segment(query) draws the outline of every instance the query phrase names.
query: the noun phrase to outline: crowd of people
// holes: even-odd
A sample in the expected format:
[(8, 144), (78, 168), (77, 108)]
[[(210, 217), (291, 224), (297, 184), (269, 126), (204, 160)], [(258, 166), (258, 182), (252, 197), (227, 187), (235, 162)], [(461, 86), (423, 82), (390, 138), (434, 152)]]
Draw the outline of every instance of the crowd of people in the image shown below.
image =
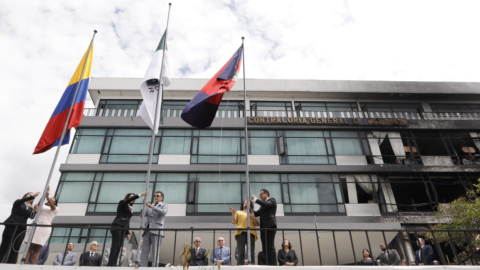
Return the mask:
[[(79, 266), (102, 266), (102, 260), (105, 266), (121, 266), (127, 257), (129, 266), (134, 266), (138, 263), (142, 266), (159, 265), (160, 249), (164, 235), (163, 230), (168, 209), (168, 204), (164, 202), (165, 194), (161, 191), (155, 191), (154, 196), (154, 203), (146, 203), (142, 236), (139, 250), (133, 249), (126, 258), (127, 249), (123, 245), (125, 239), (130, 240), (131, 236), (129, 229), (130, 220), (133, 215), (133, 205), (138, 198), (149, 195), (147, 191), (137, 194), (129, 193), (118, 203), (115, 217), (112, 223), (110, 231), (112, 239), (111, 247), (106, 249), (102, 255), (97, 252), (98, 242), (94, 241), (90, 243), (89, 250), (80, 255)], [(252, 194), (249, 200), (244, 200), (237, 211), (232, 207), (228, 207), (231, 214), (231, 223), (237, 227), (234, 238), (236, 240), (235, 257), (238, 265), (255, 264), (255, 257), (259, 265), (271, 265), (294, 266), (298, 264), (298, 258), (296, 253), (292, 248), (292, 243), (286, 238), (282, 243), (281, 248), (277, 253), (274, 245), (277, 228), (276, 214), (277, 208), (276, 200), (271, 197), (268, 189), (260, 189), (259, 198)], [(26, 262), (32, 264), (44, 264), (49, 254), (49, 247), (45, 245), (51, 233), (51, 227), (41, 226), (26, 228), (27, 220), (35, 218), (40, 207), (37, 225), (51, 225), (54, 218), (59, 212), (58, 200), (50, 196), (48, 188), (43, 203), (33, 204), (34, 199), (41, 193), (26, 193), (22, 198), (15, 201), (12, 208), (11, 215), (5, 221), (5, 226), (0, 247), (0, 262), (13, 264), (17, 262), (19, 249), (22, 241), (29, 243), (30, 230), (35, 230), (26, 257)], [(190, 266), (201, 266), (210, 264), (221, 265), (231, 265), (231, 252), (229, 247), (225, 246), (225, 238), (221, 237), (217, 238), (217, 247), (212, 250), (208, 259), (206, 249), (201, 247), (201, 241), (200, 237), (195, 237), (190, 250), (191, 257), (189, 262)], [(368, 249), (363, 249), (360, 265), (407, 265), (406, 260), (401, 260), (398, 252), (394, 249), (388, 249), (384, 242), (379, 245), (382, 251), (377, 259), (373, 259)], [(415, 265), (435, 265), (432, 246), (425, 244), (424, 239), (419, 238), (417, 242), (419, 248), (415, 253)], [(77, 261), (77, 255), (74, 251), (74, 243), (68, 243), (65, 251), (56, 255), (52, 265), (74, 265)], [(260, 237), (262, 250), (255, 256), (255, 243), (258, 239), (256, 227), (260, 227)], [(255, 230), (247, 231), (247, 223), (250, 219), (250, 227)], [(259, 204), (259, 209), (255, 212), (253, 204)], [(248, 237), (250, 241), (250, 250), (247, 249)]]
[[(388, 249), (385, 243), (380, 243), (380, 248), (382, 252), (375, 261), (372, 257), (370, 252), (367, 248), (362, 250), (362, 260), (360, 261), (360, 265), (379, 265), (383, 266), (394, 265), (401, 265), (405, 266), (410, 265), (405, 259), (401, 259), (399, 253), (394, 249)], [(416, 241), (419, 248), (415, 253), (415, 265), (423, 266), (424, 265), (439, 265), (438, 261), (434, 260), (434, 255), (432, 247), (425, 244), (424, 238), (420, 238)]]

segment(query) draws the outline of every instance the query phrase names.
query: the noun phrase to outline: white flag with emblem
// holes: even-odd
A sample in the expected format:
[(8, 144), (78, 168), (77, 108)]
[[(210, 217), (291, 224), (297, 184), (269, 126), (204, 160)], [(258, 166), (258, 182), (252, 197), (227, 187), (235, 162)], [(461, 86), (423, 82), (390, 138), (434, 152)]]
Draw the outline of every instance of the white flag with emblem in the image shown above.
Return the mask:
[[(165, 31), (158, 46), (147, 70), (141, 85), (140, 88), (143, 99), (143, 101), (140, 107), (138, 114), (153, 131), (157, 134), (159, 126), (161, 111), (161, 106), (164, 93), (160, 92), (160, 99), (157, 103), (157, 95), (158, 91), (163, 91), (163, 88), (159, 86), (161, 84), (166, 87), (171, 84), (168, 59), (168, 52), (166, 44), (166, 31)], [(154, 124), (156, 105), (158, 108), (157, 122)], [(162, 73), (162, 77), (160, 81), (160, 71)], [(163, 63), (163, 69), (161, 68)]]

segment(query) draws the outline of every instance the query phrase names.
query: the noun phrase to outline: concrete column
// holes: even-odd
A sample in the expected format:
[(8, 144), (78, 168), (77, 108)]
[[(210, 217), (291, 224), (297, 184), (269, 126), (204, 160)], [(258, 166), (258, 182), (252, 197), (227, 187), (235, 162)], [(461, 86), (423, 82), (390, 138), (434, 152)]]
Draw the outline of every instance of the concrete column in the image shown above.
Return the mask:
[(368, 140), (371, 151), (371, 153), (374, 157), (373, 158), (375, 164), (384, 164), (383, 158), (378, 144), (378, 140), (373, 136), (372, 132), (367, 132)]
[(394, 195), (389, 179), (381, 176), (379, 176), (380, 182), (381, 182), (382, 190), (385, 199), (385, 203), (389, 204), (393, 204), (391, 205), (386, 205), (388, 212), (395, 212), (397, 209), (396, 205), (393, 205), (397, 203), (396, 202)]
[[(403, 231), (402, 234), (406, 249), (405, 253), (410, 263), (410, 264), (415, 265), (415, 256), (414, 251), (412, 246), (407, 232)], [(403, 227), (402, 225), (402, 229), (405, 229), (404, 225)]]
[(354, 204), (358, 203), (358, 200), (356, 186), (355, 180), (353, 176), (354, 175), (346, 175), (347, 188), (348, 192), (349, 203), (354, 203)]
[(424, 112), (432, 112), (432, 110), (428, 102), (421, 102), (421, 105)]

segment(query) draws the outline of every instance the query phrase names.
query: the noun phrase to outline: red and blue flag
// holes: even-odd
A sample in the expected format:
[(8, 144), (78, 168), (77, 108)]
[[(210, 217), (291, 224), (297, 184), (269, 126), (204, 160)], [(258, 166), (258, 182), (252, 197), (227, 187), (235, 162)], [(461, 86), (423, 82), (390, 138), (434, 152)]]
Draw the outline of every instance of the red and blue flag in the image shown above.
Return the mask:
[[(67, 117), (71, 106), (73, 106), (72, 112), (67, 127), (67, 131), (61, 145), (69, 144), (70, 134), (70, 129), (80, 125), (83, 116), (83, 112), (90, 78), (93, 49), (93, 42), (92, 42), (86, 52), (78, 66), (49, 121), (37, 145), (33, 154), (39, 154), (47, 151), (53, 147), (58, 146)], [(77, 87), (79, 85), (77, 95), (73, 104), (72, 103)]]
[(204, 86), (186, 106), (182, 112), (181, 117), (185, 122), (194, 127), (201, 128), (207, 128), (212, 124), (224, 93), (230, 90), (234, 85), (239, 73), (243, 54), (243, 44), (230, 59)]

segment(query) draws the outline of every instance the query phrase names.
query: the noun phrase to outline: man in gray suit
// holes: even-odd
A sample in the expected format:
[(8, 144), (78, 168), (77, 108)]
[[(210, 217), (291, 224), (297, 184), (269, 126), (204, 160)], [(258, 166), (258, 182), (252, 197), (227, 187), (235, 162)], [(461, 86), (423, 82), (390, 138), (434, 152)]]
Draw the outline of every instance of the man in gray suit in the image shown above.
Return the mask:
[[(69, 242), (67, 246), (67, 250), (66, 255), (65, 253), (66, 252), (59, 253), (56, 257), (53, 263), (53, 265), (57, 265), (72, 266), (76, 263), (77, 259), (77, 254), (73, 252), (74, 246), (75, 245), (71, 242)], [(64, 256), (65, 254), (66, 256), (65, 255), (65, 259)]]
[(144, 225), (146, 227), (145, 231), (143, 235), (143, 246), (141, 254), (140, 265), (147, 268), (150, 251), (152, 251), (152, 266), (157, 267), (159, 262), (160, 252), (160, 248), (162, 240), (164, 236), (164, 230), (154, 230), (164, 228), (164, 222), (168, 209), (168, 204), (163, 202), (164, 200), (164, 193), (161, 191), (156, 191), (155, 194), (154, 201), (155, 201), (154, 205), (147, 203), (146, 215), (147, 219)]
[(400, 265), (401, 261), (400, 257), (398, 253), (395, 249), (387, 249), (385, 243), (381, 243), (380, 246), (380, 247), (382, 251), (382, 255), (381, 253), (379, 257), (380, 263), (380, 265), (386, 266), (387, 265)]

